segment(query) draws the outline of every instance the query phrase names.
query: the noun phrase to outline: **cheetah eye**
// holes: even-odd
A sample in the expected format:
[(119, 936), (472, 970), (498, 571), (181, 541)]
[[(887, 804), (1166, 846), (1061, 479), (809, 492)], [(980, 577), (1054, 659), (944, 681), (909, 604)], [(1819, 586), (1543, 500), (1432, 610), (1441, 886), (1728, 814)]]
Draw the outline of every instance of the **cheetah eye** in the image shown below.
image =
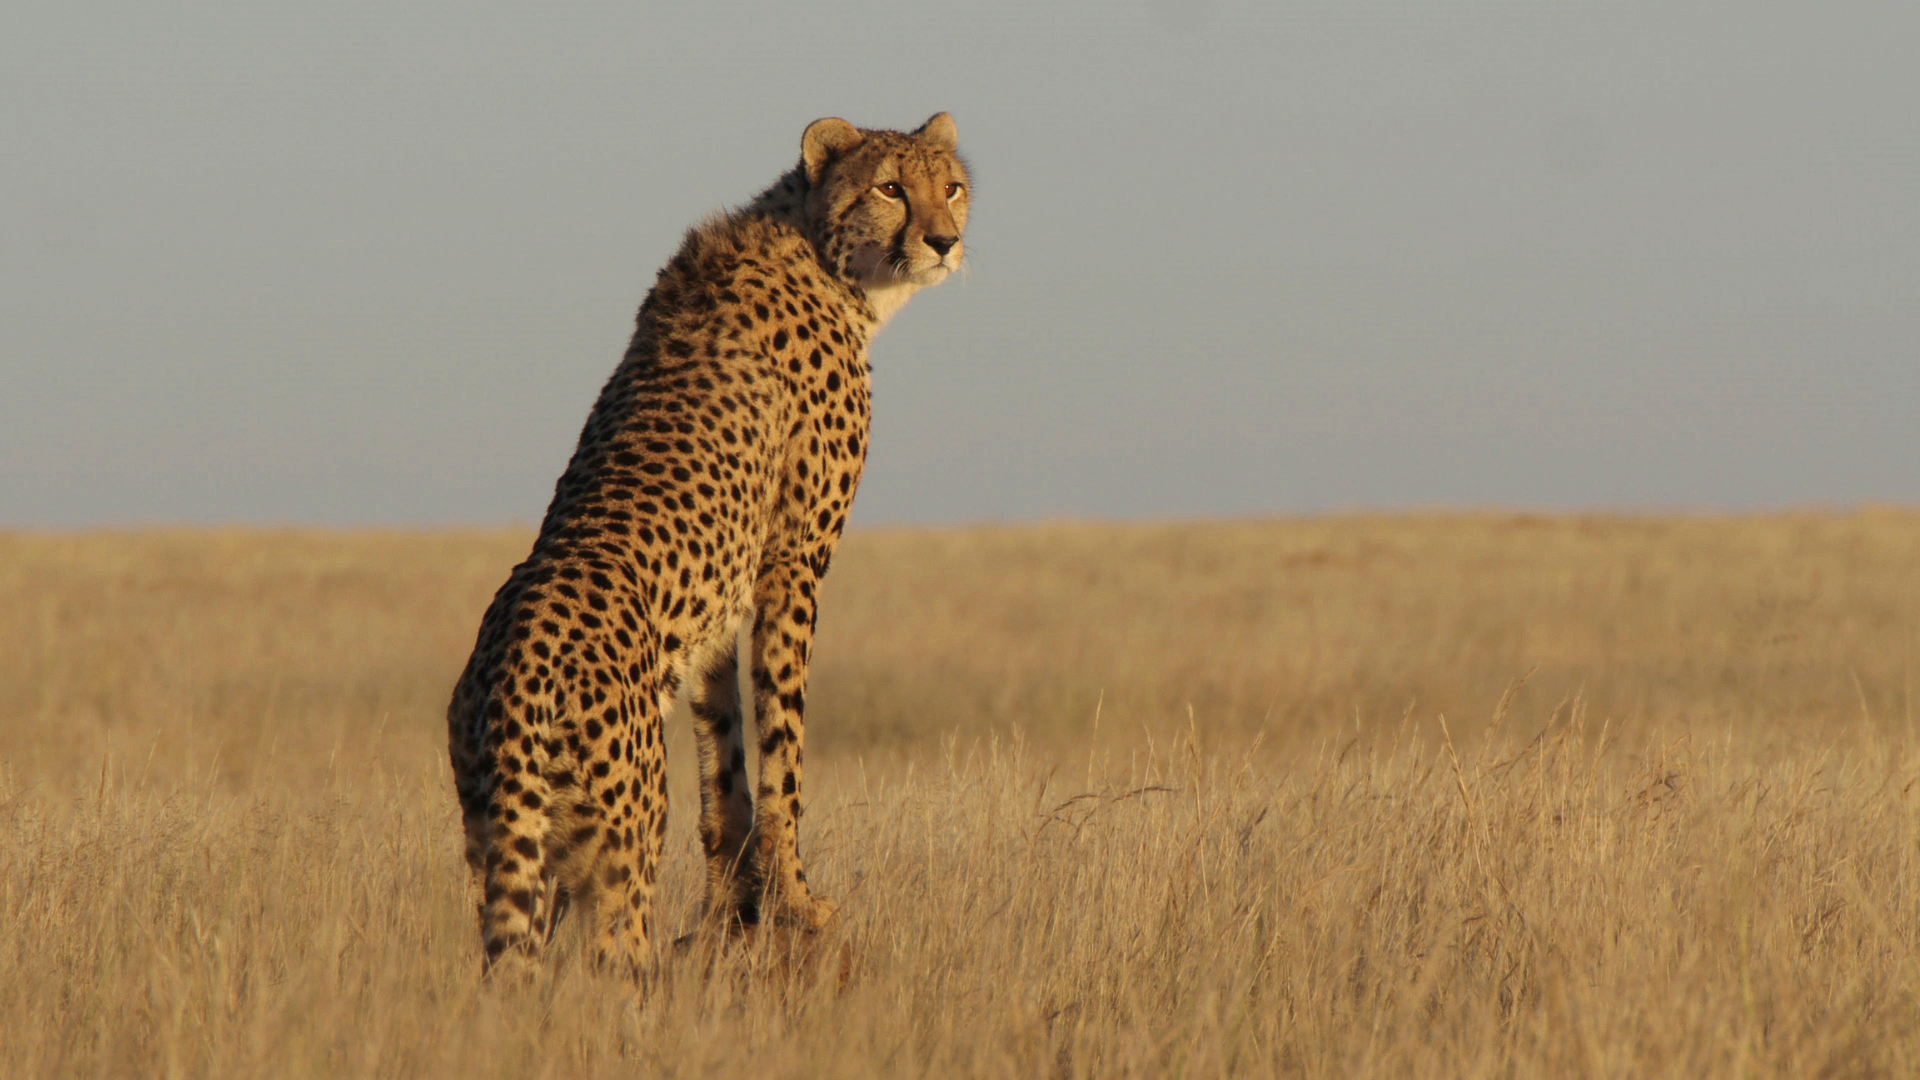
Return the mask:
[(887, 182), (876, 186), (876, 190), (889, 199), (897, 200), (904, 197), (904, 188), (897, 182)]
[(955, 182), (951, 182), (946, 185), (945, 194), (947, 199), (951, 200), (958, 196), (964, 188), (962, 184)]

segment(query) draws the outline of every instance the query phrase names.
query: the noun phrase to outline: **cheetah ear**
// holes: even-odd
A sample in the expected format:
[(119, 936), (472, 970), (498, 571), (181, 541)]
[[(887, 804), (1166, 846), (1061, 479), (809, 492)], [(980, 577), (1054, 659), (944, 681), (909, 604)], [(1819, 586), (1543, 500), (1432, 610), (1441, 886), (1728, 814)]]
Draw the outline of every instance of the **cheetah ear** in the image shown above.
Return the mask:
[(806, 128), (802, 137), (802, 160), (809, 182), (818, 184), (831, 161), (858, 147), (864, 140), (864, 135), (850, 123), (841, 118), (824, 118), (815, 121)]
[(954, 120), (949, 113), (943, 111), (932, 116), (918, 129), (911, 133), (939, 151), (951, 152), (957, 148), (957, 131)]

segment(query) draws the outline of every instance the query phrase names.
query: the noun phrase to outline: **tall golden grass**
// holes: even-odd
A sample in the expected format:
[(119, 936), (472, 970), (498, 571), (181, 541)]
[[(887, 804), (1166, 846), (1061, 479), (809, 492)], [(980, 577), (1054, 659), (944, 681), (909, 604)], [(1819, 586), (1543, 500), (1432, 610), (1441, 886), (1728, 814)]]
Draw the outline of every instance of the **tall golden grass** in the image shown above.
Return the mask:
[[(1647, 519), (1489, 515), (1354, 516), (1257, 523), (875, 531), (848, 538), (823, 601), (810, 720), (809, 876), (843, 905), (838, 923), (797, 957), (769, 938), (710, 955), (667, 948), (640, 990), (586, 971), (566, 931), (534, 986), (485, 986), (443, 748), (443, 704), (489, 594), (527, 545), (527, 534), (207, 531), (0, 535), (0, 1076), (1497, 1076), (1920, 1075), (1920, 756), (1910, 691), (1920, 640), (1920, 514), (1890, 509), (1849, 514)], [(691, 927), (698, 902), (688, 738), (677, 721), (670, 739), (676, 807), (660, 901), (667, 934)]]

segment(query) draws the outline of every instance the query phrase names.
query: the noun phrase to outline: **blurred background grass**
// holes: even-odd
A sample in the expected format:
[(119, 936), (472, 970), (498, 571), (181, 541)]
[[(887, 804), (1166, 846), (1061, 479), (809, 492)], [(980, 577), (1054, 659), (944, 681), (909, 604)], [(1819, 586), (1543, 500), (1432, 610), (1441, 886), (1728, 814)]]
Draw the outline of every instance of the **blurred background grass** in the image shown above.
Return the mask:
[[(1018, 730), (1035, 751), (1064, 755), (1188, 730), (1233, 746), (1261, 736), (1267, 755), (1292, 756), (1339, 732), (1409, 721), (1426, 732), (1436, 715), (1481, 724), (1512, 681), (1531, 672), (1511, 711), (1540, 722), (1577, 696), (1594, 719), (1618, 727), (1684, 724), (1766, 738), (1911, 728), (1914, 662), (1920, 655), (1920, 512), (1876, 508), (1845, 514), (1649, 518), (1494, 514), (1375, 515), (1193, 524), (1078, 524), (857, 532), (846, 539), (824, 592), (810, 697), (810, 758), (910, 759), (946, 742)], [(531, 542), (526, 531), (168, 531), (0, 534), (0, 757), (23, 783), (57, 785), (110, 767), (161, 782), (184, 776), (312, 789), (371, 758), (425, 768), (444, 754), (444, 705), (491, 593)], [(669, 724), (679, 765), (688, 757), (684, 721)]]

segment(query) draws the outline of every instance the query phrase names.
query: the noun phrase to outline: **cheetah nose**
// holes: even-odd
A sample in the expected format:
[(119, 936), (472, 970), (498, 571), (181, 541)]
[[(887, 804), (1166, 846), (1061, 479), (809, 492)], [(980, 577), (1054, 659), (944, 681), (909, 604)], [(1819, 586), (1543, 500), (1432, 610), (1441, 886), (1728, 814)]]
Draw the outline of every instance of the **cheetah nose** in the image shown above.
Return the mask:
[(958, 236), (943, 236), (929, 235), (924, 238), (924, 243), (938, 254), (943, 257), (953, 248), (958, 241)]

